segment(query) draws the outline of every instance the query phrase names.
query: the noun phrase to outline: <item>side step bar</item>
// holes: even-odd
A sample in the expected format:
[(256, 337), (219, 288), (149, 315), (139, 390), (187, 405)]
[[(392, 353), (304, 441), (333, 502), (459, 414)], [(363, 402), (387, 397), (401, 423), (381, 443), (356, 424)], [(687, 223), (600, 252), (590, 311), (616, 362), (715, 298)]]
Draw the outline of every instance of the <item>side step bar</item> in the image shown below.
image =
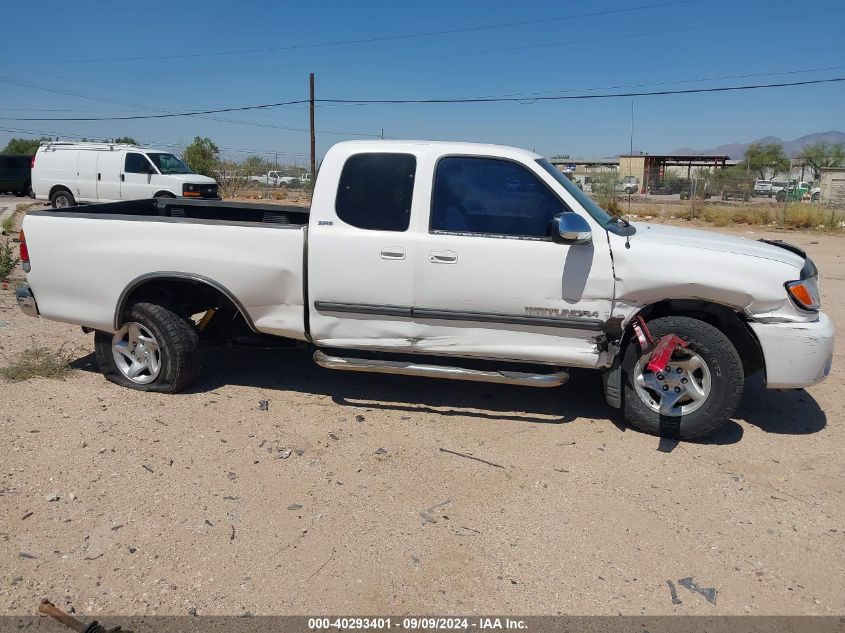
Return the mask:
[(348, 358), (328, 355), (321, 351), (316, 350), (313, 357), (316, 364), (327, 369), (403, 375), (516, 385), (539, 387), (555, 387), (565, 384), (569, 378), (569, 373), (564, 371), (548, 374), (536, 374), (512, 371), (485, 371), (456, 367), (413, 363), (409, 362)]

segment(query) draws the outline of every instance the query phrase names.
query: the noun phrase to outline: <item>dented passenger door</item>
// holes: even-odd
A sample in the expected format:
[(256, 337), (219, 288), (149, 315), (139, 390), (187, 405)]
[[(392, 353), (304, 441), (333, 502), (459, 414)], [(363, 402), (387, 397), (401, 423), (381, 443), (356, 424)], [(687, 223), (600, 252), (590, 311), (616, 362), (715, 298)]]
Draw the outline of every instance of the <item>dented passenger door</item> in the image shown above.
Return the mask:
[(599, 341), (611, 309), (614, 283), (608, 243), (604, 231), (594, 231), (589, 243), (567, 244), (553, 240), (557, 214), (573, 212), (533, 170), (520, 163), (505, 159), (479, 156), (443, 156), (434, 167), (431, 213), (426, 234), (419, 241), (415, 260), (414, 301), (414, 351), (426, 353), (541, 362), (572, 366), (595, 367), (600, 361)]

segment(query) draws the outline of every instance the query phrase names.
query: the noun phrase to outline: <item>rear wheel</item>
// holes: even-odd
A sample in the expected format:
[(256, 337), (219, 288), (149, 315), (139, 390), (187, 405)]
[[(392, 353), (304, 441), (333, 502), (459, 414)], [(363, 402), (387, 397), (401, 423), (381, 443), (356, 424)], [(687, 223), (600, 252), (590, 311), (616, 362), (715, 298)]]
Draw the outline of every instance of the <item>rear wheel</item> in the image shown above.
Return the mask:
[(185, 320), (164, 306), (150, 303), (137, 303), (130, 308), (123, 326), (116, 333), (97, 332), (95, 336), (95, 348), (101, 370), (107, 379), (117, 384), (138, 390), (171, 393), (177, 392), (188, 386), (198, 375), (201, 365), (198, 336), (195, 329)]
[(738, 353), (728, 338), (714, 326), (694, 318), (670, 316), (655, 319), (647, 324), (655, 340), (667, 334), (675, 334), (688, 343), (686, 348), (677, 348), (663, 371), (653, 372), (647, 368), (650, 354), (642, 355), (635, 341), (628, 343), (636, 348), (626, 354), (624, 408), (626, 421), (633, 427), (650, 434), (687, 440), (701, 438), (713, 433), (726, 423), (741, 399), (744, 382), (744, 372)]
[(54, 209), (62, 209), (74, 206), (76, 203), (72, 194), (66, 190), (57, 190), (51, 197), (51, 204)]

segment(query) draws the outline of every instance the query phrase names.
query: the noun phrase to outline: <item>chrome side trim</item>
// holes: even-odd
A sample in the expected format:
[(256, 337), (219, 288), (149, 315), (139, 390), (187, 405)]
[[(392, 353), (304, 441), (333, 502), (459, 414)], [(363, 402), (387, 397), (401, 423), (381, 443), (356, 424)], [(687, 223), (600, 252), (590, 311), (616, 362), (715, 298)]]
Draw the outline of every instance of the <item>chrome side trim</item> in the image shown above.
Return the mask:
[(328, 355), (317, 349), (313, 357), (316, 364), (327, 369), (413, 376), (527, 386), (538, 387), (555, 387), (565, 384), (569, 378), (568, 371), (560, 371), (550, 374), (538, 374), (510, 371), (485, 371), (456, 367), (413, 363), (409, 362), (348, 358)]
[(32, 317), (38, 317), (39, 313), (36, 301), (31, 289), (28, 285), (24, 285), (16, 289), (15, 295), (18, 306), (25, 315)]
[(322, 301), (315, 301), (314, 305), (316, 309), (321, 312), (350, 313), (412, 318), (412, 308), (404, 306), (369, 304), (363, 304), (342, 302)]
[(255, 333), (259, 333), (254, 323), (246, 309), (236, 296), (221, 284), (209, 278), (198, 274), (169, 271), (162, 271), (143, 274), (131, 281), (121, 293), (116, 306), (114, 316), (114, 327), (116, 332), (122, 325), (121, 317), (126, 307), (126, 302), (131, 293), (146, 282), (154, 281), (178, 280), (185, 280), (210, 286), (230, 300), (243, 317), (251, 330)]
[(314, 306), (319, 312), (352, 313), (429, 320), (463, 321), (560, 328), (600, 331), (604, 329), (604, 322), (598, 319), (578, 318), (555, 318), (505, 314), (424, 308), (405, 306), (365, 304), (325, 301), (315, 301)]
[(423, 320), (438, 320), (469, 321), (532, 326), (580, 329), (599, 331), (603, 330), (604, 322), (597, 319), (575, 318), (564, 318), (540, 317), (504, 314), (422, 308), (413, 308), (412, 313), (415, 318)]

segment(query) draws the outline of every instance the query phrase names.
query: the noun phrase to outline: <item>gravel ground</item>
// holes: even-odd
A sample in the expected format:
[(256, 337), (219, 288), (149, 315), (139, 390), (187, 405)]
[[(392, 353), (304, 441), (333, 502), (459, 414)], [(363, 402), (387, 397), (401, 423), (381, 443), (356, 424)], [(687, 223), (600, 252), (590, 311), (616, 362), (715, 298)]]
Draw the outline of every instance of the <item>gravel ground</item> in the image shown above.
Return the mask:
[[(98, 373), (91, 338), (72, 326), (22, 316), (9, 290), (0, 291), (0, 362), (5, 363), (27, 345), (72, 346), (76, 369), (68, 379), (0, 383), (0, 429), (5, 447), (0, 476), (0, 600), (6, 614), (31, 614), (41, 595), (83, 614), (214, 614), (421, 613), (618, 614), (842, 614), (845, 610), (845, 505), (843, 501), (843, 353), (838, 345), (832, 377), (808, 391), (766, 391), (752, 379), (737, 417), (708, 442), (679, 444), (626, 430), (603, 401), (599, 377), (579, 372), (565, 388), (548, 390), (333, 372), (314, 367), (305, 351), (208, 351), (202, 379), (191, 392), (169, 396), (139, 393), (110, 384)], [(776, 234), (808, 249), (821, 269), (824, 308), (845, 331), (845, 284), (842, 237), (791, 233)], [(673, 604), (667, 582), (692, 576), (700, 587), (717, 589), (715, 604), (679, 585), (680, 604)], [(735, 230), (754, 238), (773, 233)], [(458, 451), (489, 463), (442, 451)]]

